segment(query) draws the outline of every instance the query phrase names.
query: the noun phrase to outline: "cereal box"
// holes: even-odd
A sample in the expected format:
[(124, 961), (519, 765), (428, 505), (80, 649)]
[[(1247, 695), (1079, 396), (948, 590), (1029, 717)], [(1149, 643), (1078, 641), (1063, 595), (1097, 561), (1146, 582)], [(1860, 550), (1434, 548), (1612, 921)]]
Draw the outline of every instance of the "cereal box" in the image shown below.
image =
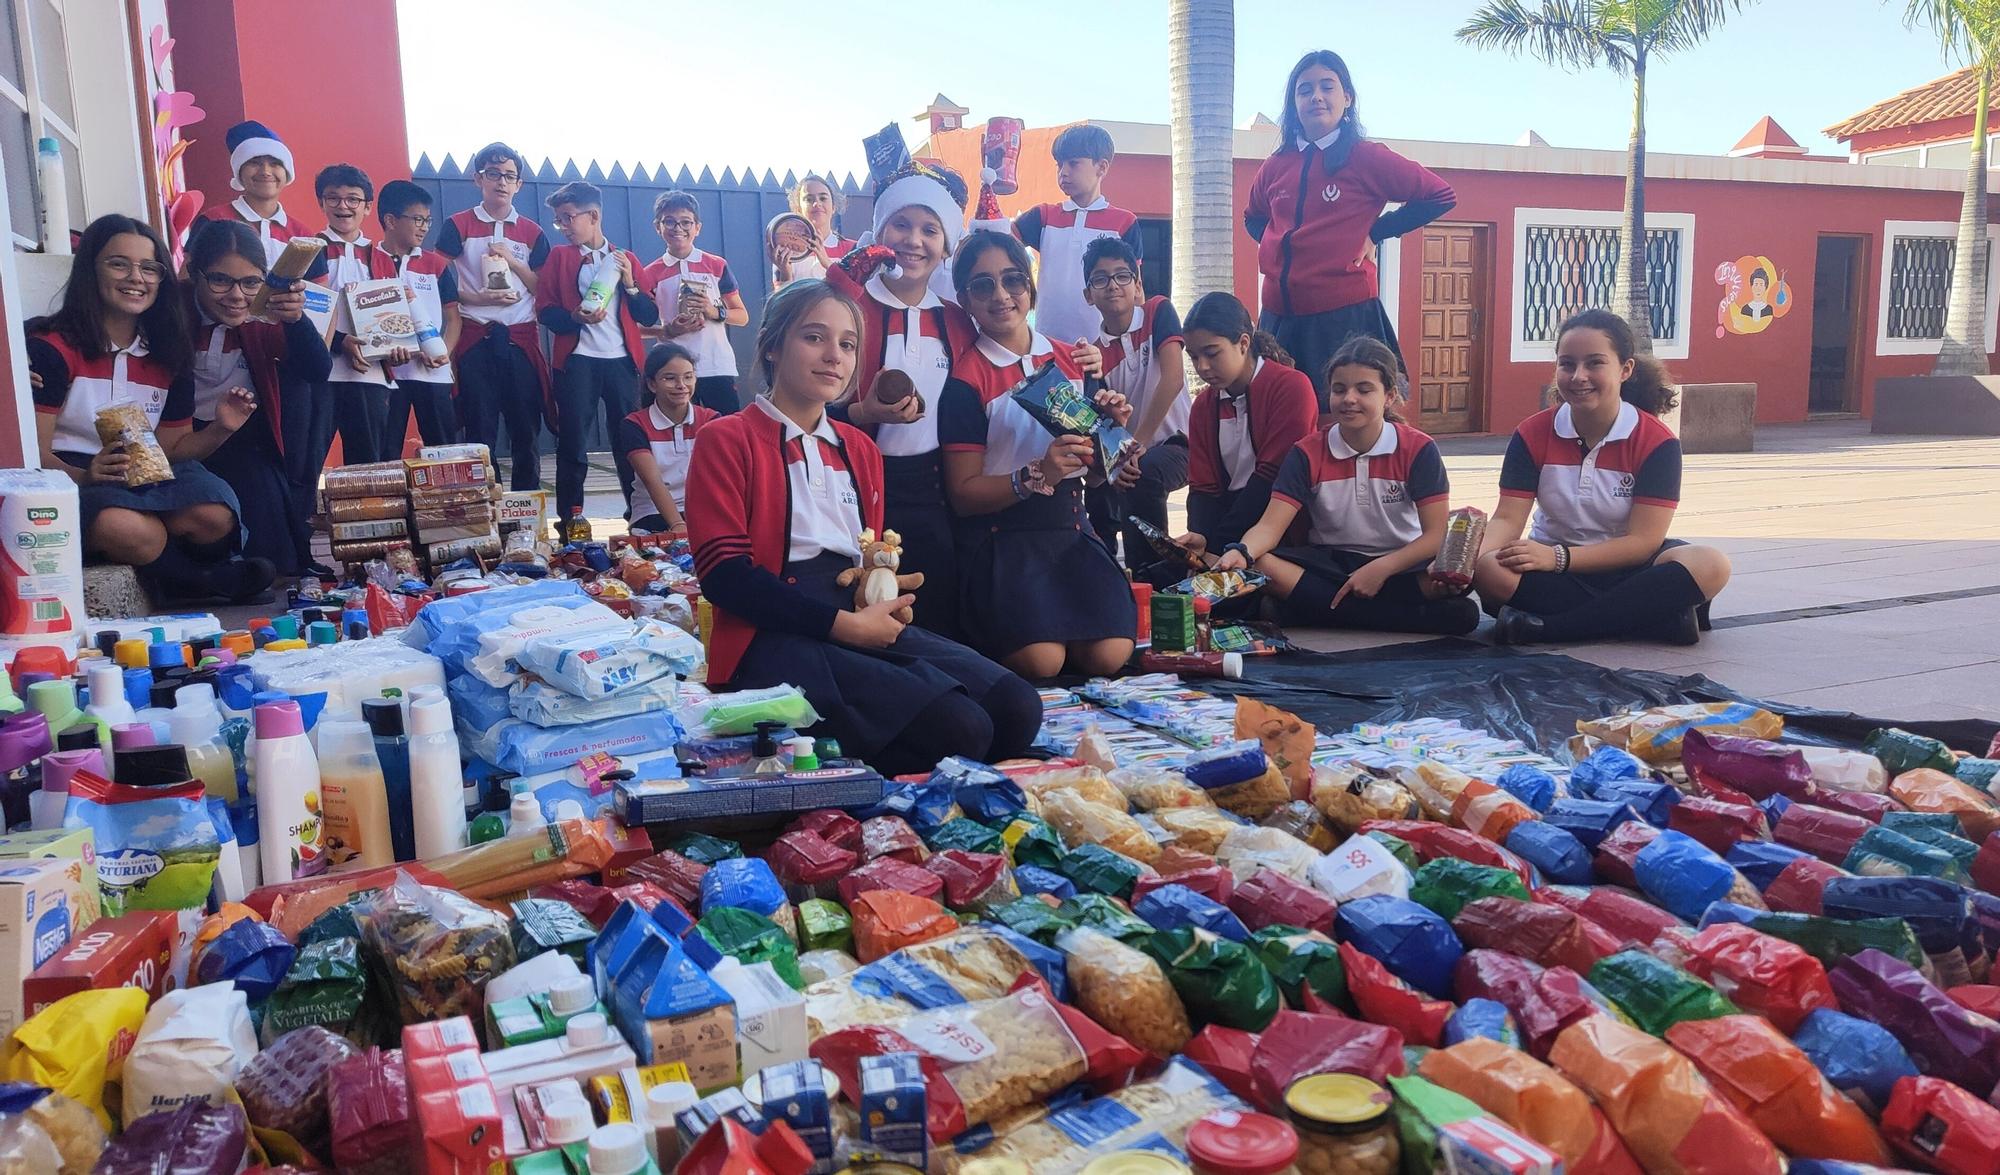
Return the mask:
[(80, 861), (84, 866), (82, 873), (85, 882), (82, 886), (75, 929), (82, 931), (101, 915), (101, 899), (96, 877), (95, 832), (88, 828), (57, 828), (0, 835), (0, 861), (39, 858), (54, 858)]
[(399, 277), (353, 283), (346, 289), (345, 296), (353, 336), (357, 341), (363, 358), (374, 360), (387, 358), (397, 349), (415, 351), (418, 347), (415, 319), (404, 283)]
[(182, 911), (139, 911), (95, 921), (89, 928), (74, 931), (65, 947), (34, 970), (20, 989), (27, 1016), (75, 992), (129, 986), (144, 989), (154, 1000), (179, 986), (175, 971), (176, 951), (181, 947)]
[(82, 862), (75, 859), (39, 858), (0, 863), (0, 1033), (11, 1033), (26, 1017), (23, 992), (24, 980), (67, 945), (75, 928), (82, 885)]

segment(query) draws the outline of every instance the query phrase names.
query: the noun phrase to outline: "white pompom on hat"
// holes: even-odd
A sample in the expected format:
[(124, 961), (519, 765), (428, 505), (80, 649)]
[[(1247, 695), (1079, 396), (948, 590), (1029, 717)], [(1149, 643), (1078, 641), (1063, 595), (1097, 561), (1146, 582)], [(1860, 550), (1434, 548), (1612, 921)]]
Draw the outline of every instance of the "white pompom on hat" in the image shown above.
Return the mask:
[(284, 166), (289, 177), (296, 178), (297, 172), (290, 150), (277, 135), (262, 123), (253, 120), (241, 122), (229, 128), (225, 135), (225, 142), (230, 151), (231, 185), (234, 190), (243, 191), (243, 186), (238, 177), (243, 167), (254, 158), (269, 156), (276, 159)]

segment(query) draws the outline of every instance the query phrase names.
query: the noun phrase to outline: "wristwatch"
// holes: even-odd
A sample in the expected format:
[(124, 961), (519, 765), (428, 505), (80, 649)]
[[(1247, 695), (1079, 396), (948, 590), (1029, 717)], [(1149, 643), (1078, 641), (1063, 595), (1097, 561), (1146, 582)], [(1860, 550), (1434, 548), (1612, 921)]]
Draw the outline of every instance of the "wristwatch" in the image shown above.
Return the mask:
[(1240, 541), (1224, 544), (1223, 552), (1235, 551), (1241, 554), (1247, 564), (1254, 562), (1246, 545)]

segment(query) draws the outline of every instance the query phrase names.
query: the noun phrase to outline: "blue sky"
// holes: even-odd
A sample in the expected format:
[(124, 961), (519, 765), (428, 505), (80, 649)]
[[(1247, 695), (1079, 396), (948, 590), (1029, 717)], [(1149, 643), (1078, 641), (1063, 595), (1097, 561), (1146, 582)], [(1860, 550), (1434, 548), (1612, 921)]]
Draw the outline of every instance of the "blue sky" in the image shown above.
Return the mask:
[[(929, 9), (864, 1), (840, 5), (792, 0), (560, 0), (399, 0), (411, 153), (465, 153), (499, 136), (531, 157), (738, 168), (861, 170), (860, 137), (919, 110), (939, 91), (970, 110), (973, 121), (1008, 113), (1040, 126), (1084, 118), (1164, 123), (1169, 110), (1165, 0), (1019, 0)], [(1333, 47), (1350, 62), (1366, 126), (1380, 137), (1511, 142), (1530, 127), (1558, 146), (1623, 148), (1629, 130), (1630, 84), (1603, 69), (1574, 74), (1459, 45), (1452, 34), (1476, 5), (1470, 0), (1237, 0), (1235, 124), (1274, 110), (1288, 69), (1307, 49)], [(1653, 150), (1722, 153), (1767, 112), (1813, 152), (1839, 151), (1820, 129), (1883, 98), (1949, 70), (1932, 35), (1901, 26), (1901, 5), (1869, 0), (1765, 0), (1730, 21), (1707, 46), (1656, 62), (1650, 71), (1649, 144)], [(489, 86), (464, 69), (437, 70), (441, 44), (457, 59), (469, 50), (464, 29), (533, 29), (531, 61), (496, 63), (493, 77), (526, 77), (526, 84)], [(574, 62), (574, 86), (551, 85), (552, 62)], [(699, 8), (700, 33), (667, 15)], [(897, 14), (873, 26), (854, 17), (877, 9)], [(1073, 25), (1078, 13), (1090, 13), (1090, 33)]]

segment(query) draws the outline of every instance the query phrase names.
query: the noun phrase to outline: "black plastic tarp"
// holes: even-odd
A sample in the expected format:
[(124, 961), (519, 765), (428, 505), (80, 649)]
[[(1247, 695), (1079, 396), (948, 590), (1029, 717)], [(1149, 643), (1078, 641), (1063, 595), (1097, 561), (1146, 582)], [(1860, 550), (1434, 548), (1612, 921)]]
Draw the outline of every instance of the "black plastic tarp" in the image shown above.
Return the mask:
[(1530, 652), (1456, 638), (1335, 653), (1296, 652), (1247, 660), (1243, 681), (1191, 679), (1189, 683), (1219, 696), (1251, 696), (1290, 711), (1324, 731), (1341, 731), (1361, 722), (1390, 722), (1436, 717), (1456, 719), (1468, 727), (1514, 738), (1556, 757), (1580, 720), (1636, 708), (1696, 702), (1748, 701), (1784, 716), (1787, 741), (1856, 747), (1871, 730), (1891, 725), (1941, 740), (1971, 754), (1985, 752), (2000, 724), (1976, 719), (1928, 720), (1915, 716), (1865, 716), (1750, 698), (1706, 677), (1604, 667), (1561, 654)]

